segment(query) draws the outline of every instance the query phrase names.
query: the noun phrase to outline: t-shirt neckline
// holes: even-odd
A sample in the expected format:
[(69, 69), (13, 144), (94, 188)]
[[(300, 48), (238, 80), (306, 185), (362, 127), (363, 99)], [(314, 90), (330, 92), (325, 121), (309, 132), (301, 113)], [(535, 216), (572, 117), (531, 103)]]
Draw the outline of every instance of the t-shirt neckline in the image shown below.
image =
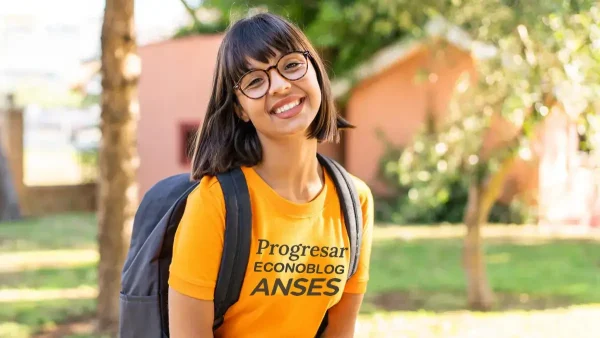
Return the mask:
[(248, 182), (249, 188), (254, 188), (260, 197), (266, 198), (266, 203), (271, 205), (275, 212), (290, 216), (300, 218), (310, 217), (315, 215), (323, 210), (325, 205), (325, 201), (331, 182), (327, 173), (324, 169), (324, 177), (325, 181), (322, 188), (316, 196), (311, 201), (299, 203), (288, 200), (280, 195), (259, 175), (253, 167), (242, 167), (242, 170)]

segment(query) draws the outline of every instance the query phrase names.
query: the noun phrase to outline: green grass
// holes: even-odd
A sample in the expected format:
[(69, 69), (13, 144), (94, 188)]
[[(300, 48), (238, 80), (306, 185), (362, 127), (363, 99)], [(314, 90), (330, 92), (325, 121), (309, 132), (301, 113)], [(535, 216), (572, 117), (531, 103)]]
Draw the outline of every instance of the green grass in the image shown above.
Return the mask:
[[(516, 309), (536, 309), (575, 304), (600, 303), (600, 246), (598, 242), (575, 240), (559, 240), (534, 244), (522, 244), (508, 243), (491, 239), (485, 247), (489, 280), (498, 298), (497, 310)], [(397, 240), (382, 240), (375, 245), (372, 255), (371, 277), (366, 312), (379, 308), (398, 310), (421, 309), (436, 311), (465, 309), (466, 283), (461, 261), (462, 240), (449, 238), (441, 240), (432, 239), (407, 241)]]
[(20, 221), (4, 223), (0, 224), (0, 252), (7, 252), (37, 250), (78, 249), (96, 249), (96, 232), (95, 215), (88, 213), (72, 213), (40, 218), (34, 218)]
[[(36, 301), (0, 303), (0, 337), (10, 337), (19, 335), (13, 338), (29, 337), (32, 334), (41, 329), (49, 329), (60, 323), (65, 321), (88, 317), (95, 309), (95, 300), (89, 299), (80, 299), (76, 300), (58, 300)], [(10, 336), (6, 332), (10, 332)]]
[[(97, 281), (96, 263), (88, 257), (76, 257), (76, 251), (69, 260), (70, 252), (66, 250), (96, 250), (96, 226), (94, 214), (78, 213), (39, 218), (33, 218), (20, 221), (0, 224), (0, 276), (0, 292), (19, 289), (52, 290), (96, 285)], [(23, 338), (30, 337), (37, 331), (50, 328), (62, 322), (87, 317), (95, 311), (95, 299), (56, 299), (36, 301), (12, 301), (8, 302), (0, 300), (0, 337)], [(46, 259), (49, 253), (65, 256), (70, 262), (68, 266), (46, 266), (23, 269), (19, 271), (5, 271), (1, 268), (17, 258), (35, 263)]]
[[(435, 238), (436, 227), (432, 227), (429, 235), (407, 240), (404, 235), (410, 228), (399, 229), (400, 236), (395, 239), (384, 238), (375, 240), (371, 263), (371, 279), (360, 319), (367, 324), (381, 321), (384, 328), (369, 331), (407, 337), (442, 337), (449, 324), (457, 331), (466, 327), (464, 315), (453, 315), (447, 311), (465, 311), (465, 278), (461, 263), (462, 240), (457, 237)], [(520, 314), (519, 310), (530, 310), (544, 318), (551, 318), (546, 312), (556, 308), (575, 305), (600, 303), (600, 242), (578, 239), (546, 240), (538, 238), (529, 242), (512, 235), (506, 238), (487, 238), (485, 249), (489, 279), (498, 298), (496, 311), (486, 315), (468, 314), (469, 318), (507, 325), (505, 321), (513, 315), (526, 321), (522, 325), (528, 326), (529, 315)], [(69, 214), (10, 223), (0, 224), (0, 293), (26, 289), (42, 293), (46, 291), (95, 287), (97, 282), (96, 257), (88, 254), (96, 249), (96, 218), (90, 214)], [(48, 329), (62, 322), (93, 316), (95, 299), (85, 297), (80, 299), (57, 299), (33, 301), (0, 301), (0, 337), (26, 338), (43, 329)], [(403, 326), (400, 331), (384, 325), (393, 325), (399, 318), (428, 330), (428, 334), (413, 335)], [(74, 332), (69, 338), (98, 337)], [(579, 321), (577, 312), (566, 315), (574, 321)], [(392, 311), (404, 311), (391, 316)], [(17, 264), (19, 260), (29, 264)]]
[(1, 278), (1, 282), (0, 289), (12, 289), (31, 288), (39, 290), (69, 288), (75, 288), (81, 286), (97, 286), (97, 267), (96, 263), (87, 263), (82, 265), (70, 267), (50, 268), (43, 268), (32, 270), (27, 270), (18, 272), (4, 273), (0, 274)]

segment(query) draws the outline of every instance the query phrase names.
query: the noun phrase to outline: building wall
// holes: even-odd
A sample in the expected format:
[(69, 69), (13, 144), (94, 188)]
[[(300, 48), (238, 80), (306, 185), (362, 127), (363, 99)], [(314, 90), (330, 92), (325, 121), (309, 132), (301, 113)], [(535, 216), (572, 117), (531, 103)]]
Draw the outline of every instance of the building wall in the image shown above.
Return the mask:
[(26, 186), (24, 182), (24, 144), (23, 140), (24, 126), (23, 111), (19, 109), (11, 109), (3, 113), (6, 114), (4, 123), (0, 132), (8, 135), (4, 144), (11, 173), (19, 201), (20, 212), (23, 217), (35, 217), (58, 213), (79, 211), (90, 212), (95, 211), (97, 206), (97, 183), (89, 183), (73, 185), (31, 186)]
[(142, 62), (142, 72), (139, 85), (140, 115), (138, 140), (140, 167), (138, 172), (140, 197), (155, 183), (162, 178), (189, 170), (189, 165), (182, 156), (185, 146), (182, 140), (182, 135), (185, 128), (193, 128), (202, 122), (209, 99), (216, 57), (222, 35), (192, 37), (161, 42), (140, 47), (139, 52)]
[(539, 169), (540, 185), (539, 204), (540, 224), (545, 226), (568, 225), (588, 225), (600, 227), (600, 170), (598, 158), (598, 154), (587, 154), (579, 152), (578, 145), (578, 139), (576, 123), (560, 110), (555, 108), (545, 120), (543, 127), (539, 133), (539, 142), (544, 144), (544, 147), (539, 147), (540, 164)]
[[(396, 145), (407, 145), (424, 123), (427, 112), (431, 110), (438, 117), (443, 116), (447, 104), (450, 99), (455, 83), (463, 71), (472, 69), (471, 57), (455, 48), (448, 47), (445, 54), (438, 57), (426, 49), (422, 48), (407, 59), (398, 63), (379, 75), (365, 81), (354, 89), (348, 102), (347, 117), (358, 128), (347, 133), (346, 138), (346, 168), (372, 186), (376, 192), (385, 193), (385, 187), (377, 179), (379, 160), (383, 154), (385, 148), (376, 133), (380, 129), (387, 139)], [(418, 81), (417, 76), (423, 69), (428, 69), (437, 74), (430, 77), (430, 81)]]
[(25, 193), (25, 197), (21, 207), (22, 214), (25, 216), (43, 216), (53, 214), (78, 211), (87, 212), (93, 212), (97, 210), (97, 183), (84, 183), (86, 184), (47, 186), (29, 186), (24, 189)]

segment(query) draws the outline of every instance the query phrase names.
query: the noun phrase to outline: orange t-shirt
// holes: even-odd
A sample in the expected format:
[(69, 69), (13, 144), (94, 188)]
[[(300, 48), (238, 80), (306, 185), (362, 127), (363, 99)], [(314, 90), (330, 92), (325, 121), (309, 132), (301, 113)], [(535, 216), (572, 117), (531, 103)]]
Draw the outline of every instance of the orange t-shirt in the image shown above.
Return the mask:
[[(362, 244), (357, 271), (351, 279), (347, 281), (347, 273), (349, 262), (349, 243), (337, 194), (332, 180), (326, 173), (324, 187), (314, 199), (307, 203), (295, 203), (281, 197), (251, 167), (242, 167), (248, 185), (252, 209), (252, 238), (250, 256), (239, 300), (226, 311), (223, 324), (215, 333), (215, 337), (314, 337), (326, 311), (338, 302), (344, 293), (365, 293), (368, 279), (373, 221), (373, 198), (367, 185), (356, 177), (352, 176), (359, 195), (364, 219)], [(224, 240), (225, 216), (225, 206), (220, 185), (216, 177), (206, 176), (189, 196), (184, 214), (175, 236), (169, 283), (170, 287), (181, 293), (197, 299), (213, 300)]]

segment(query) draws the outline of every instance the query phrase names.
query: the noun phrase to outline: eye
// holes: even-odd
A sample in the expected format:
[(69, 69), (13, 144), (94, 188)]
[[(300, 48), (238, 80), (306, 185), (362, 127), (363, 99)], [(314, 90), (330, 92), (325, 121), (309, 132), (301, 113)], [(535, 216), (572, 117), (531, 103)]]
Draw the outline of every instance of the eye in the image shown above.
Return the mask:
[(247, 88), (259, 85), (263, 82), (262, 78), (256, 78), (252, 80), (244, 87)]
[(302, 64), (299, 62), (292, 62), (286, 65), (286, 69), (291, 69), (296, 67)]

